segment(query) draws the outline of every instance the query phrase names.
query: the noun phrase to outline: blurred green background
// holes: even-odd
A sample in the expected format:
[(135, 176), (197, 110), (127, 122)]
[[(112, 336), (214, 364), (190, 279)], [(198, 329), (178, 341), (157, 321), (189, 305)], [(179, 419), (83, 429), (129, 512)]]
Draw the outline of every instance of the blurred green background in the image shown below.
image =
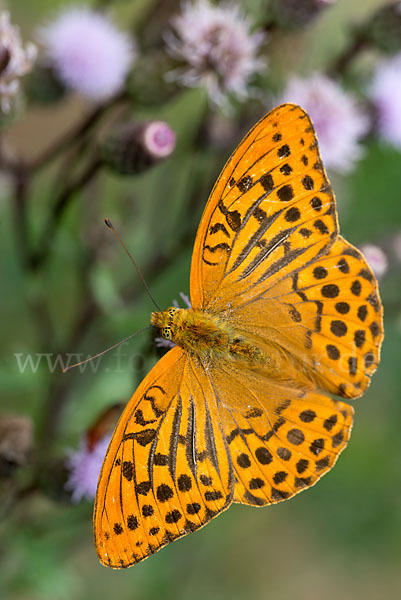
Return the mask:
[[(116, 373), (114, 355), (106, 355), (98, 372), (75, 370), (64, 376), (50, 373), (43, 361), (35, 374), (29, 369), (20, 374), (14, 354), (76, 352), (86, 356), (99, 351), (148, 324), (152, 306), (121, 247), (102, 222), (108, 215), (132, 252), (160, 305), (169, 306), (173, 298), (189, 291), (189, 270), (193, 238), (211, 186), (230, 152), (246, 130), (263, 112), (262, 104), (251, 101), (230, 118), (213, 115), (201, 90), (183, 90), (161, 103), (132, 106), (131, 117), (165, 119), (177, 133), (177, 146), (172, 158), (140, 175), (126, 178), (103, 171), (72, 201), (52, 242), (50, 258), (42, 269), (36, 271), (22, 266), (15, 225), (17, 210), (12, 179), (2, 173), (0, 184), (0, 258), (1, 356), (0, 371), (1, 411), (30, 416), (35, 426), (36, 445), (31, 465), (16, 474), (16, 494), (9, 500), (2, 486), (5, 507), (0, 529), (0, 597), (12, 600), (117, 598), (124, 600), (165, 598), (203, 600), (322, 598), (326, 600), (394, 598), (401, 594), (401, 467), (401, 383), (399, 362), (401, 354), (401, 270), (391, 253), (390, 240), (401, 228), (401, 154), (370, 137), (365, 144), (365, 156), (348, 177), (329, 173), (337, 196), (341, 232), (352, 244), (377, 243), (389, 254), (390, 268), (381, 283), (386, 332), (381, 365), (363, 399), (355, 401), (356, 415), (351, 442), (334, 469), (313, 488), (288, 502), (262, 509), (235, 505), (202, 530), (175, 543), (128, 571), (113, 571), (99, 565), (92, 542), (91, 502), (72, 505), (62, 489), (62, 461), (67, 448), (73, 448), (104, 407), (127, 399), (158, 356), (148, 332), (123, 347), (127, 355)], [(353, 25), (387, 2), (351, 0), (337, 3), (306, 29), (295, 32), (272, 31), (268, 49), (271, 90), (277, 90), (291, 70), (304, 74), (325, 67), (346, 47)], [(79, 99), (69, 98), (54, 107), (32, 107), (4, 136), (28, 161), (39, 154), (92, 108)], [(62, 161), (56, 161), (36, 176), (29, 195), (28, 234), (33, 245), (40, 237), (49, 205), (63, 181)], [(13, 22), (20, 25), (25, 39), (32, 39), (37, 26), (51, 17), (63, 0), (13, 0), (9, 4)], [(132, 23), (138, 33), (157, 3), (151, 0), (122, 0), (110, 3), (117, 23)], [(375, 55), (368, 53), (352, 66), (351, 73), (365, 73)], [(220, 143), (212, 132), (218, 125), (230, 129), (226, 142)], [(245, 6), (255, 15), (261, 13), (264, 2), (253, 0)], [(179, 2), (166, 2), (163, 9), (169, 14), (179, 10)], [(33, 476), (35, 460), (40, 461), (42, 472)], [(266, 108), (272, 101), (272, 91), (266, 91)]]

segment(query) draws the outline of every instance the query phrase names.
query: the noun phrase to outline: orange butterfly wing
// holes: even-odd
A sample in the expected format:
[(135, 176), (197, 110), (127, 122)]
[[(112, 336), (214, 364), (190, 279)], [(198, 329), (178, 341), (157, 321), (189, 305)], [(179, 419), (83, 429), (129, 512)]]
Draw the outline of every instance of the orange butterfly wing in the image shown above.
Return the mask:
[(284, 104), (271, 111), (253, 127), (228, 160), (213, 189), (201, 220), (194, 247), (191, 271), (191, 299), (193, 307), (219, 311), (225, 309), (232, 296), (238, 297), (245, 292), (247, 298), (258, 292), (253, 287), (264, 280), (269, 288), (280, 276), (283, 268), (288, 272), (304, 266), (327, 251), (337, 236), (338, 229), (334, 195), (328, 180), (319, 154), (315, 132), (309, 117), (298, 105)]
[(218, 401), (221, 422), (225, 431), (235, 478), (234, 501), (259, 506), (274, 503), (289, 498), (313, 484), (334, 465), (339, 454), (345, 447), (351, 433), (353, 408), (343, 402), (334, 400), (316, 390), (296, 389), (291, 381), (273, 380), (264, 372), (239, 370), (231, 363), (225, 362), (209, 369), (209, 375), (213, 383)]
[(146, 558), (170, 542), (199, 528), (230, 505), (233, 494), (233, 477), (231, 463), (227, 456), (227, 446), (217, 412), (216, 400), (208, 378), (179, 347), (175, 347), (162, 358), (144, 379), (125, 408), (109, 446), (99, 479), (94, 510), (94, 531), (95, 545), (101, 564), (115, 568), (128, 567)]
[(215, 185), (204, 212), (196, 239), (191, 268), (191, 298), (193, 307), (220, 314), (237, 330), (261, 340), (273, 342), (298, 361), (299, 367), (306, 370), (322, 389), (346, 397), (358, 397), (367, 386), (380, 358), (380, 348), (383, 337), (382, 309), (376, 279), (361, 253), (339, 236), (334, 196), (320, 157), (317, 139), (309, 116), (298, 106), (286, 103), (269, 112), (247, 135), (228, 161)]
[(347, 397), (358, 397), (367, 386), (378, 363), (383, 335), (382, 309), (375, 277), (361, 254), (339, 236), (334, 196), (319, 154), (317, 139), (310, 118), (298, 105), (284, 104), (269, 112), (247, 135), (229, 159), (216, 183), (204, 212), (196, 239), (191, 268), (191, 298), (193, 307), (218, 315), (240, 335), (252, 340), (279, 364), (282, 376), (255, 368), (244, 371), (230, 362), (219, 361), (209, 373), (218, 392), (221, 422), (226, 433), (236, 479), (234, 501), (260, 505), (286, 498), (311, 485), (332, 466), (348, 440), (352, 424), (353, 408), (321, 393), (319, 389)]

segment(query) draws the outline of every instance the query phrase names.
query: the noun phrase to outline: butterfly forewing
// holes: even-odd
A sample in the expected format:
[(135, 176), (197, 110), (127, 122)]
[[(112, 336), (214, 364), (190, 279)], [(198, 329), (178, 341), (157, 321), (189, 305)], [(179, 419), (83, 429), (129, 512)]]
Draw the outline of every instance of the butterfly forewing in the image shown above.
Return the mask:
[(191, 273), (191, 298), (194, 306), (221, 314), (240, 334), (257, 336), (268, 354), (278, 347), (291, 355), (300, 369), (309, 371), (309, 377), (323, 389), (344, 397), (358, 397), (367, 386), (379, 360), (379, 352), (383, 335), (382, 310), (375, 277), (361, 254), (338, 235), (335, 199), (320, 158), (316, 136), (308, 115), (298, 106), (286, 104), (274, 109), (255, 126), (237, 148), (227, 163), (209, 199), (195, 243)]
[(213, 190), (204, 213), (195, 243), (191, 272), (191, 298), (193, 306), (219, 311), (229, 303), (232, 295), (244, 294), (248, 297), (257, 294), (260, 284), (271, 286), (283, 270), (292, 271), (306, 264), (327, 250), (337, 234), (337, 222), (334, 197), (320, 158), (315, 133), (308, 115), (298, 106), (285, 104), (270, 112), (249, 132), (228, 161)]
[(217, 413), (216, 401), (209, 381), (201, 369), (195, 368), (181, 349), (175, 348), (160, 360), (138, 388), (122, 416), (109, 447), (99, 480), (95, 506), (94, 525), (95, 544), (100, 561), (107, 566), (123, 569), (144, 559), (168, 543), (199, 528), (231, 503), (233, 492), (232, 465), (227, 453), (227, 446)]

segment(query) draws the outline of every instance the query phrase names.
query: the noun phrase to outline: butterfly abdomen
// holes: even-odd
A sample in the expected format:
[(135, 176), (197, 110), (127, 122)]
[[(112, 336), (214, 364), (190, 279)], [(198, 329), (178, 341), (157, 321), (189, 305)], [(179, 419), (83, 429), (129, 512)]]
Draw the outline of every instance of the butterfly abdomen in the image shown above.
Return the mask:
[(162, 337), (171, 341), (197, 355), (202, 356), (219, 354), (231, 358), (241, 359), (247, 362), (265, 362), (266, 358), (262, 350), (236, 333), (227, 323), (215, 315), (192, 309), (180, 309), (172, 307), (162, 312), (152, 313), (151, 321), (152, 325), (157, 326), (160, 330)]

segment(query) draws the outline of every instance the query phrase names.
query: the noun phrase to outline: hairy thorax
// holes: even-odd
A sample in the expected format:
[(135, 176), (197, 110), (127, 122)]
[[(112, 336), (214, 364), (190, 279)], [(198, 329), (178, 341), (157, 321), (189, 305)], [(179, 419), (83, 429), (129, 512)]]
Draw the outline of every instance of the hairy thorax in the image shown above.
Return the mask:
[(178, 345), (201, 358), (216, 355), (224, 355), (228, 359), (238, 359), (251, 364), (260, 365), (268, 362), (268, 358), (258, 346), (236, 332), (225, 322), (215, 315), (192, 309), (182, 309), (171, 307), (162, 312), (153, 312), (151, 316), (151, 324), (159, 328), (161, 335), (164, 339), (173, 341)]

